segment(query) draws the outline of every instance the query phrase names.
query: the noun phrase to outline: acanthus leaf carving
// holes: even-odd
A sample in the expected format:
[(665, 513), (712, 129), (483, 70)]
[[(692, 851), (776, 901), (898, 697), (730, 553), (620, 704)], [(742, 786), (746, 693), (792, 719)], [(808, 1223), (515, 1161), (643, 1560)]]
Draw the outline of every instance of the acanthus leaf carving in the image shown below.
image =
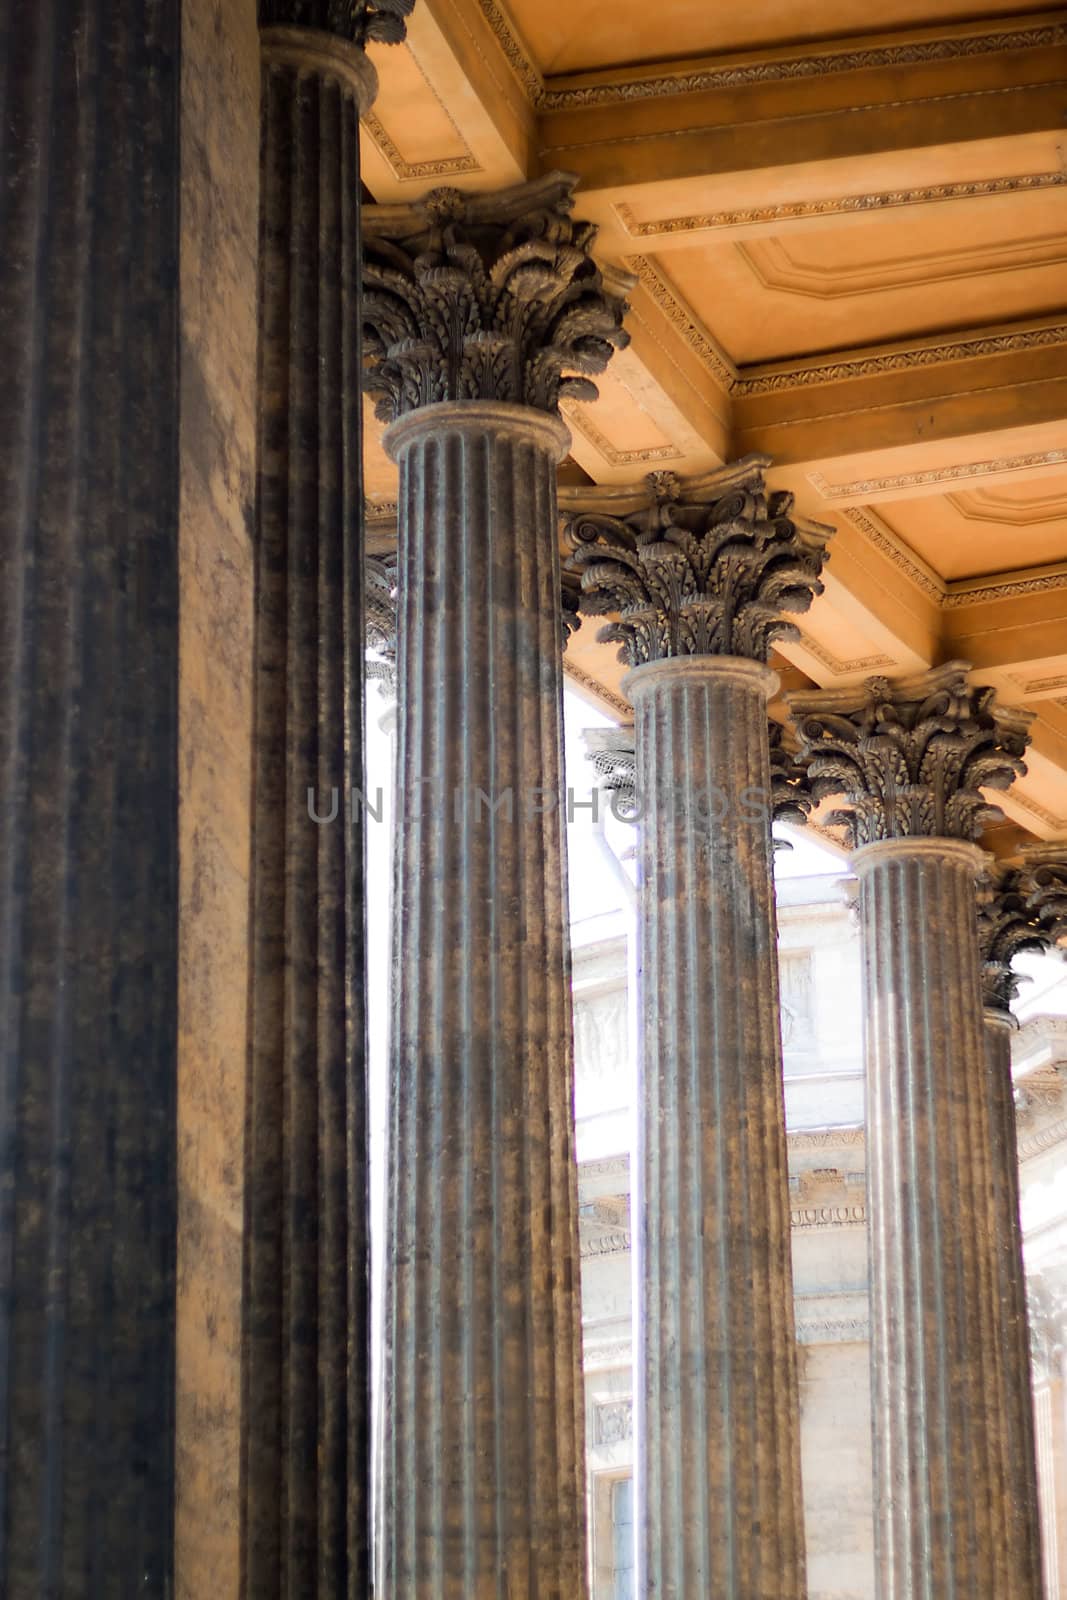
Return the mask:
[(376, 414), (385, 422), (435, 402), (477, 399), (523, 404), (555, 415), (560, 397), (592, 401), (598, 394), (591, 378), (604, 370), (614, 351), (629, 343), (622, 326), (626, 302), (606, 285), (590, 252), (597, 228), (570, 217), (575, 177), (558, 173), (490, 195), (467, 195), (451, 188), (435, 189), (414, 205), (367, 206), (363, 213), (364, 262), (363, 273), (364, 388), (376, 399)]
[(396, 553), (382, 557), (366, 557), (364, 562), (365, 582), (365, 644), (368, 654), (364, 664), (367, 679), (379, 682), (381, 693), (388, 697), (395, 695), (397, 678), (398, 574)]
[(260, 0), (259, 17), (261, 27), (291, 27), (326, 32), (362, 47), (371, 41), (390, 44), (402, 43), (406, 35), (406, 19), (414, 9), (415, 0)]
[(1036, 920), (1048, 944), (1058, 947), (1067, 955), (1067, 841), (1028, 846), (1022, 853), (1030, 879), (1029, 910)]
[(787, 695), (790, 712), (796, 718), (801, 748), (815, 802), (841, 795), (847, 807), (828, 816), (827, 825), (843, 827), (852, 846), (905, 837), (943, 837), (974, 841), (986, 823), (1001, 819), (1002, 813), (983, 796), (982, 789), (1004, 790), (1026, 770), (1022, 760), (1032, 713), (994, 706), (995, 690), (969, 685), (967, 663), (953, 662), (911, 679), (892, 682), (878, 676), (857, 687)]
[(583, 493), (569, 502), (576, 508), (564, 518), (564, 536), (572, 552), (566, 566), (582, 575), (581, 611), (612, 618), (597, 636), (603, 642), (619, 642), (621, 659), (631, 666), (677, 656), (732, 655), (765, 662), (776, 639), (798, 637), (798, 630), (781, 613), (806, 611), (822, 587), (820, 579), (830, 528), (793, 521), (791, 494), (767, 493), (764, 475), (769, 459), (756, 454), (700, 479), (683, 480), (665, 470), (648, 474), (641, 489), (621, 506), (615, 491)]
[(1028, 903), (1033, 887), (1027, 871), (1009, 863), (997, 865), (978, 882), (978, 918), (979, 946), (982, 965), (983, 1003), (988, 1010), (1007, 1016), (1023, 979), (1012, 970), (1013, 957), (1024, 952), (1040, 952), (1048, 944), (1039, 922)]

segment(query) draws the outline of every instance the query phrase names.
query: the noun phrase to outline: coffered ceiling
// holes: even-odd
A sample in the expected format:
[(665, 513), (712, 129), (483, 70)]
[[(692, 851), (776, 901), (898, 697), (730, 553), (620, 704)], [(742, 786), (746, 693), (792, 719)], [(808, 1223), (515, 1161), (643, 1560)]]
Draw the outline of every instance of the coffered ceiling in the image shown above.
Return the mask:
[[(564, 480), (627, 483), (660, 466), (688, 474), (756, 449), (775, 459), (772, 481), (794, 491), (800, 511), (834, 526), (826, 588), (777, 664), (790, 683), (838, 684), (965, 656), (1005, 699), (1037, 711), (1028, 775), (1004, 802), (1014, 824), (1039, 837), (1067, 836), (1067, 13), (970, 0), (883, 0), (870, 34), (871, 8), (846, 0), (757, 0), (745, 7), (710, 6), (703, 0), (566, 4), (548, 0), (418, 0), (405, 47), (378, 50), (382, 92), (364, 127), (364, 176), (376, 200), (411, 199), (440, 183), (485, 190), (559, 168), (580, 175), (577, 212), (598, 222), (600, 261), (632, 275), (629, 348), (615, 359), (594, 405), (567, 409), (574, 444)], [(619, 665), (588, 623), (570, 643), (567, 660), (576, 683), (622, 713)], [(385, 525), (396, 482), (367, 418), (368, 493)]]

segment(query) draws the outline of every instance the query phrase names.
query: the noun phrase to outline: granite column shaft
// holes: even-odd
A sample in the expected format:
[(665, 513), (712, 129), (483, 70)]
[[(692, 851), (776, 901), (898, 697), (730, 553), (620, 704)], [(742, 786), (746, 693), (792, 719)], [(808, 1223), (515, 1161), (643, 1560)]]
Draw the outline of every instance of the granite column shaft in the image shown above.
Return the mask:
[(583, 1456), (573, 1082), (561, 808), (562, 678), (555, 468), (568, 440), (559, 420), (520, 405), (471, 401), (428, 406), (394, 422), (386, 441), (399, 463), (399, 829), (395, 887), (395, 1000), (391, 1074), (391, 1132), (386, 1321), (383, 1576), (391, 1600), (497, 1600), (503, 1595), (565, 1600), (585, 1593)]
[(997, 1163), (987, 1102), (989, 1068), (983, 1019), (974, 884), (984, 858), (972, 844), (957, 839), (911, 837), (878, 841), (856, 851), (865, 978), (871, 1313), (872, 1410), (874, 1419), (876, 1572), (881, 1600), (993, 1600), (1038, 1592), (1021, 1586), (1011, 1556), (1013, 1482), (1003, 1416), (999, 1300), (1002, 1244), (989, 1224)]
[(747, 1600), (798, 1600), (805, 1593), (797, 1375), (794, 1335), (771, 833), (767, 704), (776, 676), (756, 661), (710, 656), (662, 660), (636, 667), (624, 682), (634, 704), (640, 825), (639, 966), (639, 1141), (636, 1212), (639, 1219), (638, 1416), (640, 1499), (646, 1510), (638, 1541), (640, 1593), (668, 1600), (711, 1593)]
[(1042, 1552), (1030, 1337), (1020, 1209), (1020, 1192), (1011, 1044), (1014, 1021), (1010, 1014), (987, 1006), (984, 1013), (986, 1111), (990, 1133), (992, 1227), (996, 1251), (996, 1294), (999, 1323), (1001, 1380), (1000, 1396), (1008, 1455), (1006, 1475), (1011, 1488), (1010, 1587), (1004, 1591), (1009, 1600), (1042, 1600)]
[(242, 1444), (242, 1588), (253, 1600), (364, 1600), (370, 1588), (370, 1398), (368, 1177), (364, 979), (362, 732), (363, 587), (360, 351), (359, 118), (374, 96), (376, 75), (361, 47), (325, 31), (263, 28), (258, 443), (256, 527), (255, 696), (249, 1070), (246, 1137), (245, 1342)]

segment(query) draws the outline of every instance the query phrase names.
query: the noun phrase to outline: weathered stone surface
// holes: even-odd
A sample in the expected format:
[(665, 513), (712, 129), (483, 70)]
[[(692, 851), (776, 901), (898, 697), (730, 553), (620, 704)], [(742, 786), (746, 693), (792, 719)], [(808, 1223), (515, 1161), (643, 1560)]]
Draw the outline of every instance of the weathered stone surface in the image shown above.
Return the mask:
[(638, 1230), (638, 1592), (656, 1600), (715, 1594), (734, 1600), (799, 1600), (805, 1593), (797, 1376), (793, 1317), (770, 819), (767, 702), (778, 680), (767, 667), (732, 657), (687, 657), (639, 665), (623, 682), (636, 714), (637, 783), (646, 811), (640, 832), (639, 969), (639, 1139), (636, 1181)]
[(255, 658), (255, 715), (248, 1109), (246, 1148), (244, 1409), (242, 1435), (242, 1589), (248, 1600), (363, 1600), (370, 1588), (369, 1246), (363, 894), (363, 816), (348, 809), (362, 782), (363, 551), (360, 456), (359, 307), (359, 116), (369, 105), (377, 79), (361, 50), (338, 39), (327, 52), (317, 34), (263, 33)]
[(572, 220), (574, 178), (557, 172), (537, 180), (487, 194), (466, 194), (448, 188), (436, 189), (414, 204), (368, 207), (365, 216), (364, 322), (365, 388), (377, 398), (376, 412), (386, 422), (429, 403), (479, 399), (522, 404), (556, 414), (559, 398), (596, 399), (597, 391), (590, 377), (604, 371), (614, 350), (629, 343), (621, 325), (626, 303), (605, 285), (590, 252), (596, 226)]
[(1067, 948), (1067, 842), (1051, 842), (1028, 847), (1023, 853), (1031, 884), (1031, 894), (1029, 905), (1048, 943), (1058, 947)]
[[(1039, 1600), (1039, 1547), (1032, 1473), (1033, 1437), (1023, 1410), (1030, 1405), (1029, 1368), (1019, 1317), (1017, 1191), (1009, 1150), (1010, 1075), (985, 1039), (975, 883), (985, 859), (972, 842), (984, 820), (999, 815), (979, 789), (1007, 787), (1021, 768), (1028, 716), (993, 706), (992, 691), (970, 688), (964, 663), (951, 663), (913, 680), (789, 696), (815, 797), (843, 794), (848, 806), (831, 820), (844, 824), (854, 844), (865, 974), (872, 1393), (877, 1584), (880, 1600), (924, 1600), (931, 1595), (990, 1600)], [(990, 948), (999, 957), (1013, 936), (1009, 927), (991, 930)]]
[(399, 778), (402, 819), (397, 841), (395, 924), (396, 993), (392, 1042), (384, 1407), (382, 1580), (391, 1600), (500, 1600), (501, 1595), (571, 1600), (585, 1594), (583, 1421), (580, 1394), (579, 1265), (573, 1137), (573, 1077), (561, 820), (562, 652), (554, 465), (567, 446), (563, 424), (529, 408), (469, 401), (429, 408), (396, 422), (385, 438), (400, 464)]
[(182, 10), (181, 467), (180, 576), (180, 902), (178, 1225), (175, 1589), (178, 1600), (237, 1600), (239, 1588), (239, 1495), (243, 1157), (247, 1039), (248, 893), (252, 724), (252, 619), (255, 452), (257, 184), (260, 56), (255, 0), (185, 0)]
[(4, 93), (0, 133), (0, 566), (0, 1592), (9, 1600), (105, 1600), (172, 1593), (178, 918), (178, 291), (178, 11), (163, 0), (38, 5), (2, 8)]

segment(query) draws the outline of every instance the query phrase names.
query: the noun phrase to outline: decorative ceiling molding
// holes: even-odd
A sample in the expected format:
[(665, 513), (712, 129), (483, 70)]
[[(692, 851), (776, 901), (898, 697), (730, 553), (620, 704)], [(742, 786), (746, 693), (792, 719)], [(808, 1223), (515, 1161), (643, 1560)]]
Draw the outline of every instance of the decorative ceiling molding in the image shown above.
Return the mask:
[(458, 123), (434, 84), (409, 39), (404, 42), (408, 55), (422, 78), (429, 92), (451, 127), (463, 151), (462, 155), (424, 161), (408, 162), (375, 112), (371, 110), (361, 118), (362, 125), (398, 181), (406, 182), (476, 173), (483, 170), (470, 148)]
[(1053, 832), (1054, 837), (1067, 832), (1067, 817), (1059, 817), (1026, 794), (1015, 783), (1011, 790), (1009, 800), (1036, 818)]
[(964, 519), (1015, 527), (1023, 527), (1067, 518), (1067, 495), (1060, 493), (1039, 499), (1012, 501), (998, 497), (993, 490), (980, 488), (946, 496), (957, 512)]
[(738, 370), (717, 342), (674, 288), (654, 261), (643, 254), (624, 258), (627, 268), (632, 271), (696, 356), (726, 392), (732, 391), (738, 380)]
[(497, 0), (478, 0), (479, 7), (501, 49), (503, 55), (531, 106), (540, 107), (544, 97), (544, 81), (531, 52), (523, 40), (517, 26)]
[[(680, 64), (674, 72), (580, 85), (554, 87), (550, 78), (535, 102), (539, 111), (567, 111), (617, 103), (827, 76), (863, 70), (901, 67), (986, 55), (1054, 47), (1067, 40), (1067, 25), (1057, 22), (995, 31), (955, 32), (945, 36), (863, 46), (851, 41), (793, 56), (768, 51), (744, 60), (724, 61), (695, 68)], [(480, 0), (483, 10), (496, 9), (494, 0)]]
[(633, 238), (650, 239), (677, 234), (721, 230), (829, 216), (873, 212), (953, 200), (967, 200), (1067, 186), (1067, 172), (1060, 170), (917, 187), (707, 212), (638, 222), (630, 205), (618, 201), (613, 208), (626, 232)]
[(483, 169), (468, 148), (466, 155), (410, 163), (406, 161), (379, 118), (371, 111), (360, 120), (366, 132), (398, 181), (406, 182), (476, 173)]
[(1067, 686), (1067, 674), (1061, 674), (1054, 676), (1027, 680), (1023, 675), (1014, 673), (1009, 675), (1016, 684), (1026, 694), (1044, 694)]
[(581, 435), (611, 466), (627, 466), (682, 459), (683, 453), (672, 444), (628, 450), (618, 450), (584, 413), (579, 413), (576, 407), (567, 405), (559, 407), (568, 425)]
[[(564, 654), (563, 667), (565, 675), (613, 710), (624, 722), (631, 722), (633, 718), (633, 707), (622, 696), (605, 686), (586, 671), (571, 661)], [(587, 1170), (583, 1165), (582, 1172)]]
[(1044, 571), (1028, 577), (1016, 574), (1006, 575), (993, 575), (985, 580), (957, 580), (950, 584), (942, 604), (945, 609), (957, 609), (981, 602), (1016, 598), (1020, 596), (1051, 591), (1067, 587), (1067, 569), (1056, 571)]
[(1067, 449), (992, 458), (976, 462), (956, 464), (939, 468), (858, 480), (841, 484), (832, 484), (818, 471), (808, 474), (809, 480), (824, 498), (830, 502), (874, 494), (928, 486), (936, 490), (941, 484), (968, 480), (996, 474), (1032, 470), (1047, 466), (1067, 465)]
[(897, 665), (895, 658), (885, 654), (875, 654), (849, 660), (843, 660), (832, 653), (828, 648), (801, 631), (797, 645), (817, 659), (836, 676), (843, 676), (861, 671), (872, 672), (882, 669), (891, 668)]
[(948, 586), (868, 507), (850, 506), (841, 508), (840, 514), (866, 537), (868, 541), (897, 567), (929, 598), (939, 605), (943, 604)]
[(821, 300), (831, 300), (906, 289), (973, 276), (1067, 263), (1067, 238), (1056, 234), (1003, 240), (996, 244), (969, 244), (948, 250), (924, 252), (850, 266), (797, 261), (790, 253), (787, 243), (781, 237), (767, 237), (736, 242), (735, 249), (759, 284), (772, 291)]
[(877, 354), (856, 353), (831, 361), (816, 361), (811, 364), (768, 372), (742, 368), (733, 389), (735, 395), (745, 397), (884, 374), (971, 359), (1017, 353), (1036, 348), (1067, 346), (1067, 322), (997, 334), (969, 334), (959, 338), (911, 346), (902, 346)]
[(458, 175), (480, 171), (480, 166), (472, 156), (443, 158), (439, 160), (413, 163), (406, 162), (381, 122), (374, 114), (368, 114), (361, 120), (365, 130), (389, 167), (394, 177), (403, 182)]

